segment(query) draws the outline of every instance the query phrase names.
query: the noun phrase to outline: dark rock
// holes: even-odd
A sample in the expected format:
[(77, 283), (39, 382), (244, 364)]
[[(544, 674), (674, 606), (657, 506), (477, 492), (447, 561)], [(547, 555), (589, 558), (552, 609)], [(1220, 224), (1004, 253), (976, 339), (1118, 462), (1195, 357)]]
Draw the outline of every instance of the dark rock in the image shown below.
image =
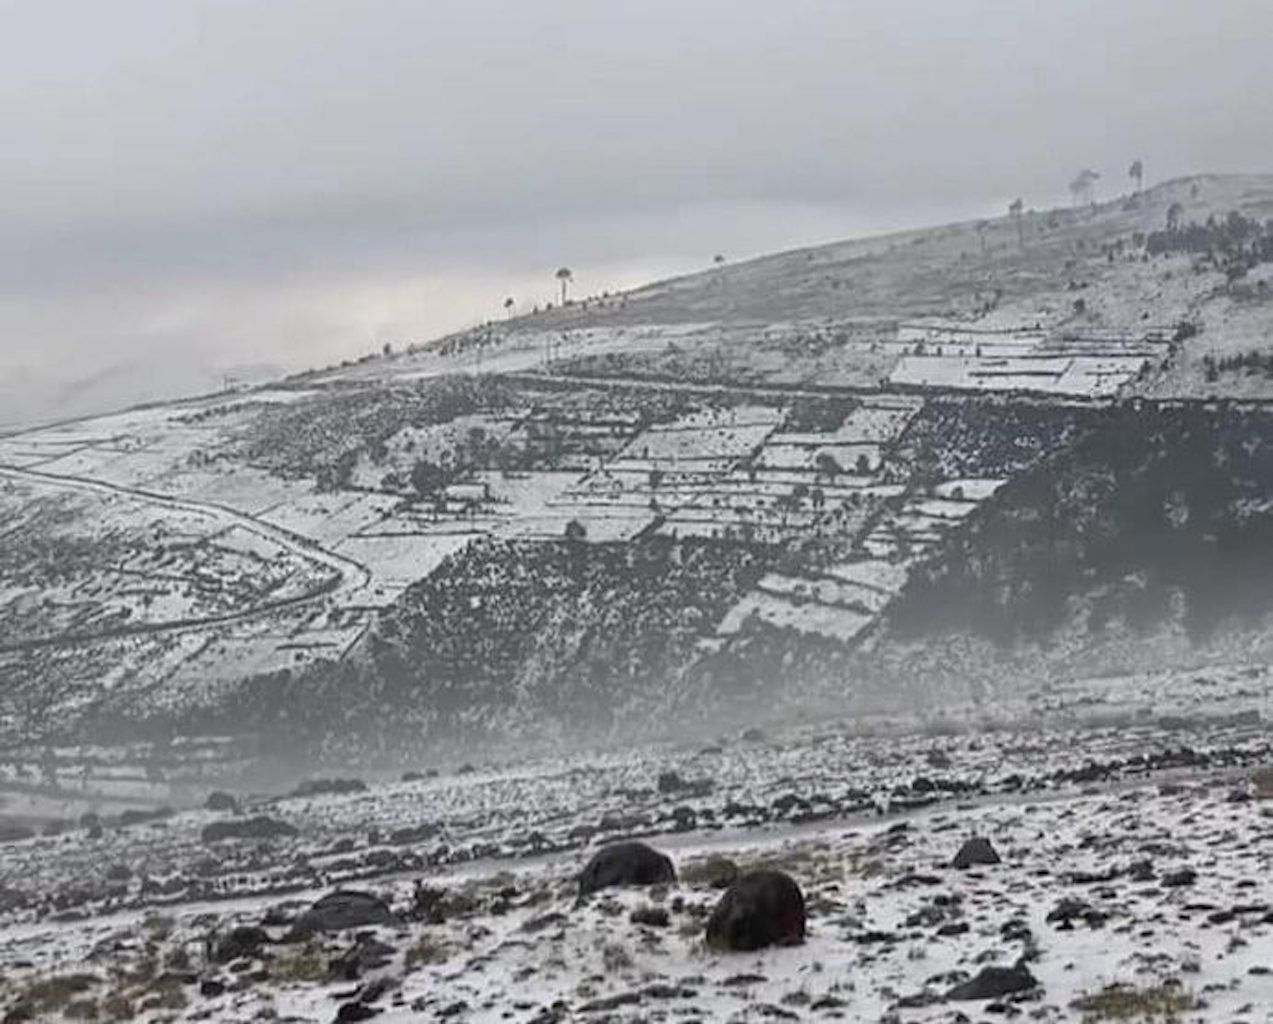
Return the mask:
[(1182, 887), (1193, 885), (1197, 877), (1197, 872), (1191, 868), (1185, 868), (1178, 871), (1167, 874), (1162, 877), (1160, 881), (1160, 886), (1169, 888)]
[(720, 984), (724, 987), (747, 987), (758, 984), (768, 982), (767, 976), (754, 973), (741, 973), (729, 977), (723, 980)]
[(293, 837), (299, 834), (295, 827), (286, 822), (265, 816), (257, 816), (250, 818), (236, 819), (214, 822), (204, 827), (201, 834), (202, 841), (206, 844), (227, 840), (240, 839), (272, 839)]
[(806, 812), (811, 809), (811, 804), (801, 796), (788, 792), (781, 795), (773, 800), (772, 807), (775, 813), (781, 816), (789, 816), (793, 811)]
[(470, 894), (425, 885), (422, 881), (417, 881), (414, 888), (411, 905), (405, 914), (409, 919), (438, 924), (455, 917), (471, 915), (479, 909), (479, 902)]
[(367, 1004), (375, 1003), (385, 995), (400, 985), (400, 981), (384, 976), (372, 979), (364, 984), (357, 994), (357, 1000)]
[(611, 886), (636, 886), (672, 882), (676, 881), (676, 873), (670, 858), (641, 842), (632, 841), (613, 844), (600, 849), (586, 865), (579, 877), (580, 894), (585, 895)]
[(641, 1000), (641, 991), (628, 991), (597, 999), (595, 999), (583, 1004), (580, 1008), (580, 1014), (586, 1014), (612, 1011), (622, 1007), (637, 1005)]
[(674, 771), (667, 771), (659, 774), (657, 781), (658, 792), (663, 795), (678, 793), (690, 796), (699, 797), (709, 795), (715, 786), (710, 779), (699, 779), (687, 780)]
[(1130, 865), (1128, 869), (1127, 876), (1131, 881), (1140, 883), (1153, 881), (1155, 877), (1155, 871), (1152, 862), (1148, 860), (1140, 860)]
[(217, 941), (213, 953), (213, 962), (222, 963), (254, 956), (262, 946), (271, 941), (269, 934), (262, 928), (255, 926), (237, 926)]
[(161, 807), (152, 809), (128, 809), (119, 814), (118, 823), (121, 827), (125, 827), (167, 819), (175, 814), (174, 809), (167, 807)]
[(1067, 873), (1063, 876), (1068, 883), (1074, 885), (1091, 885), (1106, 884), (1115, 880), (1123, 873), (1116, 867), (1111, 867), (1103, 871), (1079, 871)]
[(896, 933), (879, 930), (866, 930), (853, 935), (852, 940), (860, 945), (885, 944), (883, 945), (893, 944), (901, 940), (901, 936)]
[(896, 1004), (899, 1009), (914, 1009), (926, 1007), (942, 1001), (942, 997), (936, 993), (928, 991), (924, 991), (907, 996), (904, 996), (898, 999)]
[(947, 1000), (958, 1001), (990, 1000), (1035, 988), (1038, 984), (1037, 980), (1023, 964), (1018, 964), (1010, 968), (991, 966), (983, 968), (975, 977), (952, 988), (947, 995)]
[(979, 865), (998, 865), (1001, 861), (996, 851), (988, 839), (977, 836), (966, 841), (952, 860), (951, 866), (958, 869), (965, 869)]
[(1062, 780), (1078, 784), (1089, 784), (1105, 780), (1110, 774), (1110, 769), (1108, 765), (1102, 765), (1090, 760), (1083, 767), (1057, 773)]
[(791, 877), (781, 871), (761, 870), (744, 874), (724, 893), (710, 917), (706, 929), (706, 939), (709, 946), (720, 949), (744, 951), (754, 950), (777, 944), (782, 945), (798, 944), (804, 940), (806, 928), (805, 900), (799, 886)]
[(353, 1024), (371, 1019), (381, 1014), (382, 1010), (364, 1003), (355, 1001), (344, 1004), (339, 1008), (334, 1020), (336, 1024)]
[(645, 906), (634, 909), (628, 918), (632, 923), (654, 927), (667, 927), (670, 921), (668, 912), (665, 908), (656, 906)]
[(352, 946), (331, 960), (328, 965), (328, 975), (334, 979), (349, 981), (358, 980), (365, 972), (378, 969), (388, 965), (395, 953), (395, 948), (369, 935), (357, 937)]
[(1071, 930), (1074, 922), (1080, 920), (1093, 928), (1101, 927), (1106, 922), (1108, 915), (1081, 900), (1067, 898), (1061, 900), (1048, 914), (1045, 919), (1047, 923), (1056, 925), (1060, 930)]
[(431, 838), (437, 835), (440, 830), (438, 826), (426, 823), (413, 826), (408, 826), (397, 829), (390, 833), (389, 842), (395, 845), (405, 845), (414, 844)]
[(226, 990), (226, 984), (219, 979), (209, 978), (200, 982), (199, 987), (199, 994), (205, 998), (216, 998), (223, 994)]
[(400, 923), (399, 919), (379, 897), (369, 893), (352, 890), (338, 890), (319, 899), (297, 919), (292, 929), (291, 938), (300, 938), (320, 932), (333, 932), (375, 926), (395, 926)]
[(205, 809), (218, 812), (238, 812), (238, 800), (232, 795), (223, 791), (213, 791), (206, 799), (204, 805)]
[(565, 924), (568, 919), (564, 913), (552, 911), (532, 917), (524, 921), (520, 928), (522, 932), (532, 934), (557, 926)]
[(938, 876), (911, 872), (906, 872), (895, 880), (885, 885), (889, 888), (905, 889), (915, 887), (927, 887), (936, 886), (942, 884), (942, 878)]

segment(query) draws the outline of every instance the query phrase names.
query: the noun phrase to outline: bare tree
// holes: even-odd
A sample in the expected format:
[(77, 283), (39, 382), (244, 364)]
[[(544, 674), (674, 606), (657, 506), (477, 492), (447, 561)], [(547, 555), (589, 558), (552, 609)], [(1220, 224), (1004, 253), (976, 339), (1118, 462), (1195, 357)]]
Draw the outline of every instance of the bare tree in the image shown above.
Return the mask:
[(510, 296), (505, 299), (503, 303), (503, 307), (508, 318), (512, 317), (515, 306), (515, 300)]
[(1024, 250), (1024, 222), (1023, 218), (1024, 206), (1022, 198), (1018, 197), (1009, 204), (1008, 211), (1009, 217), (1016, 224), (1019, 248)]
[(567, 267), (563, 266), (557, 270), (555, 276), (560, 283), (561, 295), (561, 303), (564, 307), (566, 303), (569, 283), (573, 280), (573, 275), (571, 270)]
[(1139, 193), (1143, 188), (1143, 181), (1144, 171), (1142, 159), (1137, 158), (1133, 161), (1128, 170), (1128, 174), (1136, 183), (1135, 193)]
[(1099, 173), (1084, 167), (1069, 184), (1069, 189), (1076, 205), (1093, 202), (1093, 185), (1100, 177)]

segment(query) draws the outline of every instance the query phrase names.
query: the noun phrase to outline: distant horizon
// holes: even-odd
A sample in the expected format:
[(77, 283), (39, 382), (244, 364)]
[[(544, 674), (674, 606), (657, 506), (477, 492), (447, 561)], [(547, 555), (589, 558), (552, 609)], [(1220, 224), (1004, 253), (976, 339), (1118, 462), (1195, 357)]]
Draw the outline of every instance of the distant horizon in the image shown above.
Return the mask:
[[(188, 384), (175, 382), (158, 393), (143, 393), (115, 400), (104, 398), (81, 408), (74, 405), (37, 409), (14, 419), (0, 418), (0, 433), (100, 415), (142, 405), (193, 398), (215, 392), (212, 382), (255, 365), (236, 363), (195, 367)], [(378, 352), (386, 341), (396, 349), (407, 344), (428, 345), (487, 323), (502, 322), (502, 314), (495, 309), (483, 316), (475, 310), (442, 324), (428, 336), (375, 336), (362, 341), (348, 340), (332, 350), (326, 350), (327, 360), (306, 361), (304, 354), (274, 364), (275, 379), (322, 369)], [(861, 230), (822, 236), (788, 237), (778, 247), (764, 248), (725, 258), (732, 266), (791, 252), (941, 227), (978, 218), (966, 210), (961, 217), (953, 211), (951, 216), (936, 221), (902, 220), (865, 226)], [(632, 278), (611, 288), (599, 287), (596, 294), (608, 289), (611, 295), (629, 293), (710, 270), (712, 254), (699, 263), (649, 260), (644, 277), (638, 269), (631, 269)], [(56, 377), (42, 379), (32, 371), (5, 374), (0, 363), (0, 404), (8, 406), (6, 388), (29, 390), (54, 385), (59, 390), (70, 390), (83, 382)], [(134, 359), (100, 367), (87, 376), (105, 378), (128, 375), (142, 360)], [(550, 269), (534, 305), (542, 309), (556, 301)], [(530, 307), (516, 309), (514, 320), (530, 313)], [(583, 267), (585, 281), (589, 268)], [(602, 276), (594, 270), (591, 277)], [(1001, 215), (985, 213), (984, 217)]]
[[(11, 415), (0, 417), (0, 433), (6, 434), (123, 411), (133, 407), (187, 400), (221, 392), (220, 382), (227, 377), (245, 377), (249, 386), (265, 385), (297, 374), (318, 371), (379, 353), (386, 342), (397, 351), (408, 345), (427, 346), (483, 325), (501, 323), (506, 319), (499, 310), (481, 314), (474, 312), (444, 324), (428, 336), (375, 336), (363, 341), (347, 341), (321, 359), (307, 361), (303, 353), (288, 360), (196, 366), (167, 385), (146, 382), (139, 393), (126, 390), (135, 384), (134, 373), (150, 357), (135, 358), (101, 367), (79, 380), (52, 377), (43, 379), (29, 370), (6, 375), (0, 363), (0, 405)], [(1002, 200), (995, 211), (950, 210), (947, 216), (919, 221), (926, 213), (903, 214), (890, 224), (882, 222), (819, 237), (787, 238), (782, 245), (726, 257), (727, 265), (738, 265), (795, 252), (932, 230), (1005, 217), (1008, 200)], [(43, 387), (63, 393), (89, 388), (94, 380), (121, 379), (127, 382), (117, 398), (103, 397), (81, 405), (64, 399), (51, 405), (46, 401), (17, 416), (11, 413), (18, 391), (39, 393)], [(630, 280), (615, 288), (601, 288), (588, 294), (627, 294), (667, 282), (688, 278), (713, 269), (709, 259), (698, 265), (649, 262), (647, 276)], [(1191, 179), (1260, 177), (1272, 172), (1238, 171), (1204, 171), (1174, 175), (1145, 185), (1144, 191)], [(539, 309), (555, 304), (555, 284), (547, 274), (548, 283), (541, 286)], [(1120, 191), (1095, 198), (1096, 205), (1113, 202), (1129, 193), (1120, 181)], [(1059, 201), (1046, 206), (1026, 204), (1026, 209), (1040, 212), (1071, 207)], [(530, 308), (518, 307), (512, 318), (514, 322), (531, 313)]]
[(718, 251), (733, 261), (808, 245), (996, 214), (1017, 195), (1034, 208), (1065, 204), (1069, 179), (1085, 166), (1100, 172), (1099, 194), (1122, 193), (1133, 159), (1157, 182), (1203, 167), (1273, 167), (1273, 83), (1263, 42), (1273, 34), (1273, 8), (1240, 0), (1176, 5), (1168, 18), (1154, 0), (1020, 4), (1004, 0), (841, 4), (818, 0), (782, 5), (660, 1), (619, 9), (570, 0), (339, 4), (129, 0), (121, 6), (66, 0), (47, 7), (15, 6), (0, 65), (0, 337), (0, 420), (32, 417), (191, 393), (233, 366), (267, 363), (292, 371), (356, 357), (386, 340), (431, 339), (499, 315), (508, 296), (523, 310), (552, 299), (557, 266), (575, 269), (578, 293), (612, 292), (706, 267)]

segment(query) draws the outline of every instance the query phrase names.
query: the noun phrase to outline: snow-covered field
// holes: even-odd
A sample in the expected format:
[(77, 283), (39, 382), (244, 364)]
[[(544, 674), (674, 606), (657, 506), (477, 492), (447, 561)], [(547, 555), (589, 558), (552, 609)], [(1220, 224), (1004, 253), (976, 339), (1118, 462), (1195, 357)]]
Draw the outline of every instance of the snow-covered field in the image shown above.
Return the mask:
[[(840, 720), (714, 738), (699, 745), (587, 752), (418, 773), (337, 793), (273, 797), (237, 793), (239, 808), (44, 822), (41, 835), (1, 844), (0, 997), (8, 1013), (25, 1004), (37, 1019), (250, 1020), (699, 1020), (806, 1019), (948, 1021), (957, 1014), (1028, 1014), (1032, 1019), (1273, 1020), (1273, 906), (1267, 886), (1273, 807), (1250, 796), (1250, 778), (1271, 755), (1265, 726), (1273, 680), (1267, 669), (1236, 667), (1212, 672), (1105, 680), (1038, 692), (985, 709), (928, 720)], [(787, 872), (805, 892), (810, 931), (803, 945), (741, 953), (716, 952), (703, 943), (704, 920), (720, 896), (707, 869), (723, 856), (744, 869), (763, 865)], [(672, 857), (679, 882), (578, 896), (575, 876), (596, 847), (636, 835)], [(377, 920), (306, 936), (295, 930), (299, 914), (335, 888), (368, 892)], [(985, 969), (1021, 963), (1036, 985), (998, 999), (952, 1000), (952, 989)], [(962, 870), (950, 866), (955, 852), (973, 835), (988, 838), (1002, 862)], [(276, 823), (274, 836), (217, 839), (202, 830), (258, 819)], [(1113, 1012), (1126, 1005), (1172, 1009), (1142, 1018)], [(4, 810), (17, 822), (23, 803), (13, 796)]]

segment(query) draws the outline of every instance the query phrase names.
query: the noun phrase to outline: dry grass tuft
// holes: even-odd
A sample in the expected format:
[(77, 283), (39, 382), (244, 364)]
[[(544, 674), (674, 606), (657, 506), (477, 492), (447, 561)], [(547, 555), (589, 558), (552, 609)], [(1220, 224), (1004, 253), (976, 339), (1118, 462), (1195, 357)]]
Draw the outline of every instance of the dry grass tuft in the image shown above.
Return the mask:
[(1159, 985), (1142, 989), (1127, 985), (1112, 985), (1096, 993), (1084, 995), (1073, 1002), (1071, 1007), (1082, 1012), (1084, 1022), (1115, 1021), (1175, 1022), (1195, 1006), (1195, 998), (1177, 983), (1168, 982)]
[(271, 981), (281, 984), (324, 982), (328, 976), (328, 959), (320, 945), (312, 941), (294, 947), (271, 961), (269, 968)]
[(405, 967), (408, 972), (422, 966), (442, 963), (449, 959), (453, 952), (452, 948), (445, 943), (426, 933), (420, 936), (406, 951), (404, 961)]

